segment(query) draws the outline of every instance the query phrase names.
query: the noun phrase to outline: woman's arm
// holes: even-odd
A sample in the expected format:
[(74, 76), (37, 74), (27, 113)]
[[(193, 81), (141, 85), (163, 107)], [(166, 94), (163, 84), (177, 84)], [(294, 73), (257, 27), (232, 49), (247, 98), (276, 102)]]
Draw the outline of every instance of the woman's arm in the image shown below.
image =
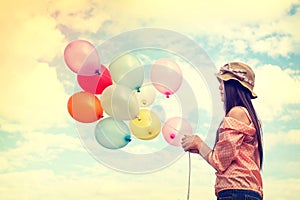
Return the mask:
[(212, 153), (212, 149), (197, 135), (185, 135), (182, 139), (182, 146), (184, 150), (189, 152), (199, 154), (211, 165), (215, 168), (215, 167), (212, 162), (211, 164), (209, 161), (209, 157), (210, 157)]
[(200, 137), (196, 135), (188, 136), (184, 136), (182, 140), (182, 146), (185, 151), (187, 151), (200, 154), (208, 163), (218, 171), (225, 171), (234, 159), (237, 154), (239, 150), (239, 147), (242, 143), (244, 135), (239, 129), (243, 124), (249, 126), (250, 122), (244, 110), (239, 107), (235, 107), (228, 113), (227, 117), (224, 118), (223, 123), (220, 128), (219, 139), (215, 146), (213, 151)]

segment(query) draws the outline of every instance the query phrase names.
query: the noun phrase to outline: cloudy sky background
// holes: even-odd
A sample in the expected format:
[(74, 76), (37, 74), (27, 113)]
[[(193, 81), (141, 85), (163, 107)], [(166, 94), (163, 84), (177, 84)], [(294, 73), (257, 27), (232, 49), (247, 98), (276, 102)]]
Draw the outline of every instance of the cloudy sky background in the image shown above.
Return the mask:
[[(67, 113), (66, 104), (69, 97), (74, 91), (74, 83), (76, 76), (65, 65), (63, 59), (63, 50), (70, 41), (77, 39), (85, 39), (96, 45), (100, 45), (104, 41), (123, 32), (145, 27), (152, 27), (172, 30), (185, 35), (199, 44), (218, 67), (229, 61), (243, 61), (253, 67), (256, 73), (256, 83), (255, 90), (259, 98), (253, 101), (263, 122), (265, 156), (263, 172), (265, 198), (274, 200), (289, 199), (297, 199), (300, 181), (300, 148), (300, 92), (300, 4), (300, 0), (276, 1), (240, 1), (236, 0), (224, 1), (155, 1), (136, 1), (132, 0), (118, 1), (82, 0), (66, 1), (11, 0), (1, 2), (0, 10), (1, 38), (0, 58), (1, 62), (0, 71), (1, 102), (0, 107), (0, 199), (103, 199), (107, 200), (122, 199), (186, 199), (188, 174), (188, 157), (185, 155), (168, 167), (156, 172), (137, 175), (118, 172), (97, 162), (81, 143), (74, 121)], [(214, 199), (214, 170), (197, 156), (192, 155), (191, 199)], [(151, 142), (137, 148), (151, 149)]]

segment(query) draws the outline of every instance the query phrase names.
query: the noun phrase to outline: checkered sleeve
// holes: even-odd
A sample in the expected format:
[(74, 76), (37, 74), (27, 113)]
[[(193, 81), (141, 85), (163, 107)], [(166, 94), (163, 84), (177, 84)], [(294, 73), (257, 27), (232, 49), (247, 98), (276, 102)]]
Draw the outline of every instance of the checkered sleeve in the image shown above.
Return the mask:
[(213, 166), (217, 171), (224, 172), (235, 159), (240, 149), (242, 143), (245, 136), (243, 133), (243, 128), (245, 125), (241, 122), (240, 122), (233, 118), (227, 117), (226, 116), (222, 124), (219, 129), (219, 140), (216, 144), (214, 150), (213, 150), (206, 155), (205, 158), (209, 164)]

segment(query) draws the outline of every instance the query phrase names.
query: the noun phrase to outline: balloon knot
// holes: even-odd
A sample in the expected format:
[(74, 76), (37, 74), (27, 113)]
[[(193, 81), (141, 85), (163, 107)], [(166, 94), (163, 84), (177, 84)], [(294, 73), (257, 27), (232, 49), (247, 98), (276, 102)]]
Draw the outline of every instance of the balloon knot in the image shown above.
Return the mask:
[(142, 104), (145, 105), (147, 104), (147, 100), (143, 99), (145, 100), (142, 100)]
[(95, 74), (101, 75), (101, 73), (99, 69), (96, 69), (95, 72)]
[(169, 98), (171, 93), (169, 92), (165, 92), (166, 98)]
[(176, 135), (173, 133), (171, 135), (170, 133), (170, 138), (173, 139), (174, 139)]
[(126, 142), (130, 142), (131, 140), (131, 139), (130, 135), (126, 135), (124, 138), (124, 139)]

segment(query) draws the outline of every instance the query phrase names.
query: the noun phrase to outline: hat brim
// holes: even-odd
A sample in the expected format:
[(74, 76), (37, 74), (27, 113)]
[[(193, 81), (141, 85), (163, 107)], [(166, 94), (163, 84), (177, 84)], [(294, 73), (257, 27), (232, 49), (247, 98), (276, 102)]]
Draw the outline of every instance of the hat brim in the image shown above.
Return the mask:
[(215, 74), (217, 78), (222, 80), (225, 81), (232, 80), (236, 80), (240, 83), (246, 88), (250, 91), (251, 97), (253, 99), (257, 98), (257, 95), (250, 89), (248, 84), (246, 83), (245, 83), (237, 78), (232, 76), (233, 75), (229, 73), (221, 74), (217, 73)]

